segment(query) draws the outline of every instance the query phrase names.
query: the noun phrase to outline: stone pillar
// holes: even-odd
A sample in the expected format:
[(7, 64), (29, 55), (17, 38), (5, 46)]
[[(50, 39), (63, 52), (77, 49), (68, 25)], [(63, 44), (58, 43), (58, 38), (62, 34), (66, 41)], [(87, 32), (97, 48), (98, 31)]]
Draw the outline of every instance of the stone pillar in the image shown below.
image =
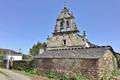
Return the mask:
[(83, 36), (84, 44), (84, 48), (89, 47), (90, 47), (90, 46), (87, 41), (87, 38), (86, 31), (83, 31)]
[(67, 26), (65, 18), (64, 21), (64, 31), (67, 31)]
[(57, 32), (58, 32), (62, 31), (60, 29), (60, 21), (57, 21), (56, 28)]
[(72, 18), (70, 21), (70, 30), (73, 31), (75, 30), (74, 25), (74, 20)]
[(9, 68), (9, 60), (7, 60), (6, 67), (8, 70)]

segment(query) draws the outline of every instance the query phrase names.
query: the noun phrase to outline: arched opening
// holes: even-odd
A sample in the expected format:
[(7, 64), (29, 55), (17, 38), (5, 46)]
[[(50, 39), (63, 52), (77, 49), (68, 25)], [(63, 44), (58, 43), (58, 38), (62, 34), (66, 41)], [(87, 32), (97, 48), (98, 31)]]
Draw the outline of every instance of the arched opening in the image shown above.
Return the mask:
[(64, 24), (63, 20), (60, 24), (60, 31), (63, 31), (64, 30), (64, 26), (63, 22)]
[(69, 21), (66, 21), (67, 31), (70, 31), (70, 25)]

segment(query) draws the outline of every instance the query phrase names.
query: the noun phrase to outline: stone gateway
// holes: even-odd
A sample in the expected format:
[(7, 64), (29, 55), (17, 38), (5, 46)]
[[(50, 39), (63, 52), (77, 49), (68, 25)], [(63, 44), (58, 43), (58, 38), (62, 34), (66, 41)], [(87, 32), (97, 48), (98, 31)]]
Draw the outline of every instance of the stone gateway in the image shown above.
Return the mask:
[(86, 36), (85, 31), (83, 35), (79, 35), (79, 31), (74, 21), (74, 19), (75, 19), (73, 15), (65, 5), (64, 8), (61, 12), (60, 16), (57, 18), (56, 23), (55, 29), (52, 37), (48, 38), (47, 45), (47, 49), (43, 53), (36, 57), (32, 60), (32, 67), (35, 69), (42, 71), (47, 71), (54, 72), (62, 74), (64, 73), (68, 74), (79, 73), (81, 74), (90, 80), (107, 80), (112, 76), (112, 72), (117, 66), (116, 59), (114, 55), (114, 52), (111, 46), (98, 46), (93, 44), (86, 39)]

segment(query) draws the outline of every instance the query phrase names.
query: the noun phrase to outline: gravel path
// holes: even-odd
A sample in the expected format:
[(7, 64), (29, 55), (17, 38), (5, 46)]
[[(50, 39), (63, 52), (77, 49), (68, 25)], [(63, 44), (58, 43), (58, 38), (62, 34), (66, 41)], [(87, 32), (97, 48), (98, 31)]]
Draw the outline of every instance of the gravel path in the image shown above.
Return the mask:
[(31, 80), (29, 77), (18, 73), (16, 73), (12, 71), (5, 69), (1, 69), (0, 67), (0, 80)]
[(0, 80), (9, 80), (7, 77), (0, 73)]

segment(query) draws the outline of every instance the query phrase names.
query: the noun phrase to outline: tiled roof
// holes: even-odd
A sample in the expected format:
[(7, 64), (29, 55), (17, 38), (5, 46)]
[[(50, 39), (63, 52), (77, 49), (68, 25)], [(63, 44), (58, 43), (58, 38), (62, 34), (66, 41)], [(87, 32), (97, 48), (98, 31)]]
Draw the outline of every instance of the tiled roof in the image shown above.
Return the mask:
[(112, 47), (108, 47), (102, 46), (104, 47), (99, 47), (85, 48), (76, 48), (66, 49), (56, 50), (58, 49), (54, 50), (50, 50), (46, 51), (42, 54), (36, 57), (37, 58), (88, 58), (97, 59), (101, 57), (101, 55), (102, 57), (104, 53), (105, 54), (107, 50), (110, 50), (111, 48)]
[(23, 55), (21, 53), (11, 50), (4, 50), (4, 54), (7, 55)]

